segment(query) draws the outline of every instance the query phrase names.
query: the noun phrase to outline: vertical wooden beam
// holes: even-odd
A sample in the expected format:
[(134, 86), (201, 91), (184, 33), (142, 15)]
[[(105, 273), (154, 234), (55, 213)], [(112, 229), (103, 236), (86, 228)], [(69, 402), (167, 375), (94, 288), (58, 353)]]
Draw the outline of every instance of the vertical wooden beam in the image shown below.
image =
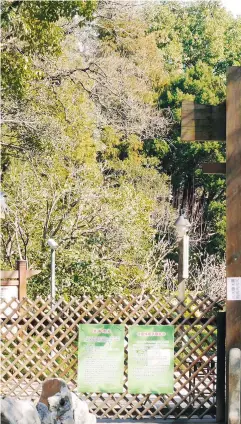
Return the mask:
[(217, 373), (216, 396), (216, 406), (217, 410), (216, 415), (216, 423), (224, 423), (225, 419), (225, 328), (226, 316), (225, 312), (218, 312), (217, 315)]
[(19, 300), (21, 301), (23, 297), (26, 297), (27, 291), (27, 261), (23, 260), (18, 260), (17, 263), (17, 267), (19, 274)]
[[(241, 348), (241, 299), (240, 295), (241, 291), (241, 67), (229, 67), (227, 74), (227, 158), (226, 164), (227, 186), (227, 283), (226, 326), (226, 336), (227, 364), (229, 364), (229, 353), (232, 348)], [(232, 389), (232, 384), (227, 388), (227, 392), (231, 395)]]

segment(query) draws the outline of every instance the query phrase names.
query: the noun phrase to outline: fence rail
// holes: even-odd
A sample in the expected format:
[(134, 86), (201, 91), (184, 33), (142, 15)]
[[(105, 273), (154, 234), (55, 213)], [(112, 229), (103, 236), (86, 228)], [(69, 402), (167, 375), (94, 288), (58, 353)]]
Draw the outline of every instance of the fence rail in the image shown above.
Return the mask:
[[(221, 300), (188, 295), (183, 305), (175, 297), (165, 298), (148, 296), (143, 298), (129, 297), (110, 297), (106, 299), (84, 297), (80, 299), (72, 299), (68, 302), (60, 298), (51, 310), (51, 301), (39, 298), (34, 301), (24, 298), (20, 302), (16, 299), (2, 304), (1, 312), (2, 324), (2, 358), (1, 362), (2, 394), (24, 398), (36, 399), (39, 395), (42, 381), (49, 377), (59, 377), (69, 382), (72, 389), (76, 389), (77, 374), (78, 324), (83, 323), (125, 324), (125, 373), (122, 393), (113, 394), (95, 393), (82, 394), (82, 398), (86, 399), (92, 412), (102, 419), (141, 419), (216, 418), (216, 394), (221, 392), (217, 387), (217, 314), (221, 307)], [(128, 393), (127, 355), (128, 351), (128, 327), (133, 324), (139, 325), (171, 324), (175, 326), (175, 347), (174, 394), (150, 395), (143, 394), (133, 395)]]

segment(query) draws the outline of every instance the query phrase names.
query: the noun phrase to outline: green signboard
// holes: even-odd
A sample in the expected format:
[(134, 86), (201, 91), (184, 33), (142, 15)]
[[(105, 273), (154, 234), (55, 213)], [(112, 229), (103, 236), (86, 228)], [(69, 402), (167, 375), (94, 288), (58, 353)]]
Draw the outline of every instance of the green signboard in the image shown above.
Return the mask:
[(137, 326), (134, 325), (129, 327), (128, 348), (128, 392), (132, 394), (147, 394), (151, 393), (156, 394), (169, 393), (173, 393), (174, 377), (174, 326), (168, 325), (151, 325), (145, 326), (141, 325)]
[(82, 392), (119, 393), (123, 392), (124, 360), (124, 325), (100, 324), (80, 324), (79, 329), (78, 370), (78, 390)]

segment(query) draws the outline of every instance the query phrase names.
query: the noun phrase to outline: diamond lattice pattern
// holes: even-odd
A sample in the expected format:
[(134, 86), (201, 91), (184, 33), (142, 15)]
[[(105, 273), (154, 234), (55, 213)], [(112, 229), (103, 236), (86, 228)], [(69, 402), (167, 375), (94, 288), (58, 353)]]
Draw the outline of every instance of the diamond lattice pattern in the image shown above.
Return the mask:
[[(148, 418), (166, 419), (215, 417), (216, 411), (215, 399), (216, 395), (216, 340), (217, 332), (215, 311), (219, 308), (219, 299), (215, 300), (189, 295), (182, 305), (175, 297), (165, 298), (148, 296), (140, 298), (134, 297), (110, 297), (106, 299), (85, 297), (67, 302), (60, 298), (51, 310), (51, 301), (38, 298), (35, 302), (25, 298), (19, 303), (16, 299), (2, 305), (1, 313), (2, 325), (1, 358), (2, 394), (34, 399), (38, 398), (43, 380), (49, 377), (59, 377), (69, 382), (71, 388), (75, 390), (77, 377), (78, 323), (88, 323), (125, 324), (126, 333), (125, 340), (125, 371), (123, 393), (118, 394), (90, 393), (82, 396), (89, 404), (90, 409), (101, 419), (139, 419)], [(128, 393), (127, 357), (128, 343), (128, 327), (134, 324), (146, 325), (163, 324), (175, 325), (175, 352), (174, 393), (167, 395), (132, 395)]]

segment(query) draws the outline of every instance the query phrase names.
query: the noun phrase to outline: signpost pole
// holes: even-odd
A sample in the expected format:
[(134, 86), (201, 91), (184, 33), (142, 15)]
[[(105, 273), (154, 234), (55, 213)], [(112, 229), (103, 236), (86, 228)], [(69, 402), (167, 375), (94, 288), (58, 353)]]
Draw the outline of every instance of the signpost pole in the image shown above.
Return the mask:
[(19, 300), (21, 301), (23, 297), (26, 297), (27, 291), (27, 261), (25, 260), (18, 260), (17, 263), (17, 268), (19, 275)]
[(51, 249), (51, 296), (52, 308), (55, 302), (56, 291), (55, 280), (55, 250), (53, 249)]

